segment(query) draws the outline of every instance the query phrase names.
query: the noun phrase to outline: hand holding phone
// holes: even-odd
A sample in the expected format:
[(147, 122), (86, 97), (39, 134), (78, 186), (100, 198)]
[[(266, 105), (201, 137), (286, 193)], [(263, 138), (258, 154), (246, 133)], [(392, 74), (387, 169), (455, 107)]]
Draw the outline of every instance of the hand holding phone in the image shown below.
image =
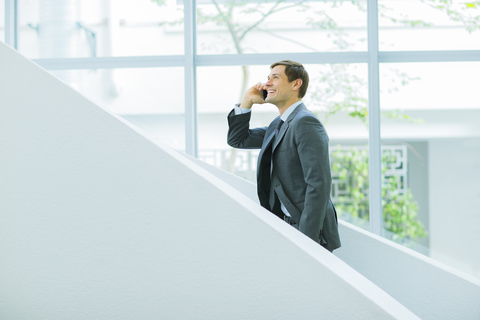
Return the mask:
[(253, 86), (248, 89), (244, 95), (244, 96), (241, 103), (242, 108), (249, 109), (253, 106), (252, 105), (256, 103), (261, 104), (266, 103), (265, 99), (267, 98), (268, 92), (262, 88), (264, 88), (264, 83), (263, 85), (260, 81)]

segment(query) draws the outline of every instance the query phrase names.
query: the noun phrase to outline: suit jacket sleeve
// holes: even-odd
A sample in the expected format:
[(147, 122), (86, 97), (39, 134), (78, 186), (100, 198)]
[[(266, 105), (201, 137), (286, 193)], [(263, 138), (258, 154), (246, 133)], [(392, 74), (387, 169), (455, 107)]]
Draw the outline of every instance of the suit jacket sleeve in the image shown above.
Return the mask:
[(251, 112), (239, 115), (235, 115), (234, 110), (232, 110), (229, 114), (227, 118), (229, 126), (227, 138), (227, 142), (229, 146), (236, 148), (247, 149), (258, 149), (262, 147), (263, 142), (267, 127), (263, 127), (251, 129), (249, 129), (249, 123), (251, 116)]
[(331, 176), (329, 160), (328, 143), (328, 137), (324, 127), (316, 117), (309, 116), (300, 118), (295, 130), (295, 140), (297, 145), (299, 157), (306, 187), (304, 207), (299, 223), (299, 230), (313, 239), (318, 239), (322, 229), (326, 214), (331, 188)]

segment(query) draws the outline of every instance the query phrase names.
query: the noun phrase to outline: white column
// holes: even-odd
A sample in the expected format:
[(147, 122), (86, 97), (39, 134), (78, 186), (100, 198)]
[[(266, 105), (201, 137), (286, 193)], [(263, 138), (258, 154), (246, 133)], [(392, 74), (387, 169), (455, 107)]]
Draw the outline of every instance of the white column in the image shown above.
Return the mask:
[(185, 141), (185, 149), (186, 153), (195, 157), (197, 156), (198, 149), (197, 138), (197, 123), (196, 100), (196, 45), (195, 41), (196, 25), (196, 0), (192, 0), (190, 1), (184, 1), (184, 19), (185, 59)]
[(369, 179), (369, 197), (370, 219), (370, 231), (378, 235), (382, 235), (383, 225), (381, 173), (381, 147), (380, 124), (379, 78), (378, 41), (378, 0), (368, 0), (367, 4), (368, 8), (368, 35), (369, 65), (368, 69), (369, 85)]
[(18, 4), (17, 0), (5, 0), (5, 43), (18, 50)]

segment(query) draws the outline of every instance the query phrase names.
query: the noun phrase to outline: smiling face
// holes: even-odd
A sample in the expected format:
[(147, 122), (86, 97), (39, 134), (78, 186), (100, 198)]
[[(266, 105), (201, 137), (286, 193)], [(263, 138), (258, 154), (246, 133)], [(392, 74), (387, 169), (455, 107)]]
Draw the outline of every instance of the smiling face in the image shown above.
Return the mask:
[(266, 89), (268, 93), (267, 97), (265, 99), (266, 102), (276, 105), (280, 109), (288, 107), (300, 99), (298, 96), (298, 89), (301, 85), (301, 80), (297, 79), (291, 82), (288, 81), (288, 77), (285, 73), (285, 65), (278, 65), (271, 69), (268, 80), (265, 84)]

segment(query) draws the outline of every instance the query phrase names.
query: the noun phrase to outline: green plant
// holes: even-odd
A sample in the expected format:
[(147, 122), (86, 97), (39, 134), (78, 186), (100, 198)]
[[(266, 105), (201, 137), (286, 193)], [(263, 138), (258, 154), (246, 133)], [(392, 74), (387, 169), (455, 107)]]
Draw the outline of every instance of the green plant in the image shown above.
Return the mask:
[[(347, 148), (338, 146), (331, 154), (331, 162), (332, 174), (340, 183), (342, 195), (334, 195), (337, 199), (336, 204), (340, 217), (349, 218), (345, 216), (347, 215), (369, 221), (369, 199), (368, 195), (369, 185), (368, 171), (369, 167), (368, 154), (368, 148), (363, 148), (353, 147)], [(393, 177), (386, 176), (387, 163), (395, 163), (395, 159), (396, 155), (388, 151), (382, 153), (382, 198), (384, 225), (385, 229), (395, 234), (393, 240), (401, 241), (405, 239), (410, 240), (416, 240), (427, 235), (425, 228), (419, 220), (417, 215), (418, 209), (418, 205), (408, 187), (404, 192), (399, 191), (398, 180)]]

